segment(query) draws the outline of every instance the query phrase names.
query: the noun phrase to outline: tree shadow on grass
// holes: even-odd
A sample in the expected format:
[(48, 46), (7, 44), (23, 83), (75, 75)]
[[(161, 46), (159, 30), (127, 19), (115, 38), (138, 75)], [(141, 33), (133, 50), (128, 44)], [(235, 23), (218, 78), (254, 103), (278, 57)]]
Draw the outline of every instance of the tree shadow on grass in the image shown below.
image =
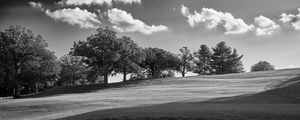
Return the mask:
[(21, 96), (23, 97), (21, 98), (36, 98), (53, 96), (58, 95), (67, 94), (71, 94), (86, 93), (100, 90), (112, 88), (118, 88), (131, 87), (140, 86), (144, 86), (152, 84), (156, 84), (160, 82), (159, 80), (149, 79), (144, 79), (142, 80), (131, 80), (123, 82), (114, 83), (106, 84), (108, 85), (102, 84), (84, 85), (69, 86), (65, 86), (52, 88), (42, 92), (34, 94)]
[(277, 103), (299, 104), (300, 102), (300, 77), (296, 77), (286, 81), (280, 82), (276, 84), (272, 84), (272, 86), (268, 86), (267, 90), (259, 93), (246, 95), (243, 95), (231, 97), (215, 98), (205, 102), (210, 103), (246, 103), (265, 104), (279, 104)]

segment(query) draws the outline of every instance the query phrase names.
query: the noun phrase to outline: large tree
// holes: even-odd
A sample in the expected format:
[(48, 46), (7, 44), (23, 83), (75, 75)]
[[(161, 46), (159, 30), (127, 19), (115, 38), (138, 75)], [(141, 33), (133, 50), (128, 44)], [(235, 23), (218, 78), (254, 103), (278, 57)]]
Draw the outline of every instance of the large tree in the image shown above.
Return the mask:
[(3, 31), (0, 31), (0, 66), (3, 76), (1, 76), (2, 81), (6, 81), (5, 86), (10, 88), (12, 93), (13, 93), (14, 97), (19, 97), (20, 95), (21, 86), (22, 80), (21, 75), (24, 70), (28, 67), (28, 64), (32, 64), (36, 62), (36, 63), (41, 64), (41, 59), (46, 59), (45, 54), (50, 55), (54, 55), (48, 50), (47, 49), (48, 45), (41, 35), (35, 35), (32, 31), (21, 26), (10, 26), (9, 28)]
[(183, 77), (185, 77), (185, 74), (192, 69), (193, 65), (192, 66), (193, 57), (190, 51), (187, 47), (184, 47), (180, 48), (180, 50), (181, 54), (179, 54), (180, 64), (179, 69), (178, 69), (182, 76)]
[(200, 49), (196, 52), (194, 52), (194, 58), (193, 62), (195, 65), (194, 69), (193, 70), (194, 73), (197, 73), (203, 75), (210, 74), (214, 71), (212, 71), (211, 60), (212, 53), (208, 47), (208, 46), (204, 44), (200, 46)]
[(161, 77), (163, 76), (163, 72), (170, 71), (177, 71), (179, 67), (178, 68), (179, 63), (178, 62), (179, 60), (176, 55), (173, 54), (162, 49), (156, 48), (146, 48), (145, 51), (146, 56), (144, 61), (142, 62), (141, 66), (147, 71), (148, 75), (148, 77), (157, 78)]
[(271, 65), (269, 62), (265, 61), (259, 61), (259, 62), (255, 64), (252, 66), (251, 67), (251, 72), (260, 71), (264, 71), (275, 70), (274, 65)]
[(107, 27), (104, 29), (100, 27), (96, 30), (96, 34), (89, 36), (86, 41), (83, 41), (75, 42), (72, 49), (71, 50), (71, 54), (75, 56), (82, 56), (83, 58), (83, 62), (84, 62), (90, 67), (93, 72), (93, 74), (97, 76), (98, 74), (102, 76), (104, 76), (104, 84), (108, 84), (108, 76), (112, 74), (117, 67), (119, 66), (118, 62), (120, 58), (121, 55), (119, 53), (121, 49), (121, 42), (117, 39), (116, 32), (112, 30)]
[(141, 70), (140, 66), (139, 65), (144, 59), (144, 54), (143, 49), (136, 44), (130, 37), (124, 36), (118, 40), (121, 42), (121, 49), (119, 53), (120, 55), (119, 63), (120, 65), (119, 69), (117, 69), (117, 72), (119, 72), (123, 73), (123, 81), (126, 81), (126, 76), (131, 73), (140, 74)]
[(243, 66), (241, 60), (241, 59), (243, 56), (244, 55), (239, 56), (237, 53), (236, 49), (235, 48), (233, 52), (232, 49), (232, 48), (227, 46), (225, 42), (221, 41), (223, 42), (218, 43), (215, 48), (211, 49), (213, 50), (212, 59), (212, 66), (215, 72), (215, 74), (221, 74), (236, 73), (243, 72)]

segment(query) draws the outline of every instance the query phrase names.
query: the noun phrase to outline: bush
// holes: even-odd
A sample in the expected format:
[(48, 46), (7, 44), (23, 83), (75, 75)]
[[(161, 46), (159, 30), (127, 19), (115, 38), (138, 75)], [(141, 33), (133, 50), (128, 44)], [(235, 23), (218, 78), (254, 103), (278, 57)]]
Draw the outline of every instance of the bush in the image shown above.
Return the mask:
[(275, 70), (274, 65), (272, 65), (266, 61), (259, 61), (258, 63), (253, 65), (251, 68), (251, 72), (258, 71), (264, 71)]

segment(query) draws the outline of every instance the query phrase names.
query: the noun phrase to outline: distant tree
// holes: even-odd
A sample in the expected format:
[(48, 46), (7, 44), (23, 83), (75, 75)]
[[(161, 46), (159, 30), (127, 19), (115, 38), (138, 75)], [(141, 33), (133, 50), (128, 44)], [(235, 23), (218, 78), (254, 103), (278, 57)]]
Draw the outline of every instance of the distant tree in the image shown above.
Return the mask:
[(264, 71), (275, 70), (274, 65), (271, 65), (269, 62), (265, 61), (259, 61), (259, 62), (255, 64), (252, 66), (251, 67), (251, 72), (260, 71)]
[(69, 55), (65, 55), (60, 58), (60, 64), (62, 69), (60, 72), (60, 77), (59, 84), (62, 85), (70, 85), (83, 84), (87, 83), (87, 79), (86, 78), (88, 70), (86, 67), (87, 67), (82, 61), (82, 57)]
[(162, 49), (156, 48), (146, 48), (145, 51), (146, 56), (144, 61), (142, 62), (141, 67), (143, 67), (147, 72), (149, 76), (147, 77), (157, 78), (162, 77), (162, 73), (166, 71), (178, 70), (179, 66), (178, 68), (179, 63), (178, 62), (179, 60), (176, 55), (173, 54)]
[(185, 75), (189, 70), (190, 72), (193, 66), (192, 63), (193, 58), (192, 54), (191, 54), (189, 49), (186, 47), (182, 47), (180, 50), (181, 54), (179, 54), (180, 64), (178, 71), (179, 69), (179, 71), (182, 75), (182, 77), (185, 77)]
[(193, 61), (193, 62), (195, 65), (194, 69), (193, 70), (194, 73), (197, 73), (203, 75), (210, 74), (212, 73), (211, 58), (212, 54), (210, 50), (207, 45), (203, 44), (205, 45), (201, 45), (199, 50), (196, 52), (194, 52), (194, 57), (195, 57)]
[(222, 41), (223, 42), (218, 43), (215, 48), (211, 49), (213, 50), (212, 59), (212, 63), (211, 63), (214, 70), (215, 70), (215, 74), (223, 74), (234, 73), (238, 73), (243, 72), (243, 66), (241, 60), (241, 58), (244, 56), (240, 56), (238, 55), (236, 50), (234, 49), (233, 53), (232, 50), (232, 49), (226, 45), (226, 43)]
[[(6, 90), (12, 92), (13, 96), (16, 98), (20, 96), (20, 92), (24, 81), (22, 81), (22, 77), (21, 76), (23, 73), (28, 67), (28, 65), (36, 63), (40, 65), (45, 64), (47, 63), (40, 63), (41, 59), (45, 59), (50, 60), (44, 55), (48, 55), (52, 57), (55, 55), (48, 50), (47, 49), (48, 45), (41, 35), (35, 35), (32, 31), (21, 26), (10, 26), (9, 28), (3, 31), (0, 31), (0, 63), (2, 74), (4, 76), (0, 76), (1, 80), (5, 82)], [(48, 74), (46, 70), (42, 72), (46, 72)]]
[(121, 56), (119, 53), (121, 49), (121, 44), (119, 40), (117, 39), (116, 32), (106, 27), (106, 29), (100, 28), (97, 29), (97, 33), (87, 38), (87, 41), (83, 41), (75, 42), (72, 49), (71, 50), (71, 54), (75, 56), (82, 56), (83, 58), (83, 62), (87, 64), (89, 68), (90, 67), (91, 67), (93, 75), (96, 75), (92, 78), (97, 78), (98, 74), (105, 77), (104, 78), (104, 84), (108, 84), (108, 76), (112, 74), (116, 69), (119, 65), (118, 62)]
[(126, 81), (126, 75), (131, 73), (140, 74), (141, 70), (141, 68), (139, 65), (144, 59), (144, 54), (143, 49), (136, 44), (130, 37), (124, 36), (123, 37), (119, 39), (121, 43), (121, 49), (119, 53), (120, 54), (120, 58), (118, 64), (119, 62), (120, 67), (117, 68), (120, 68), (116, 70), (118, 74), (118, 72), (124, 73), (123, 74), (123, 81)]

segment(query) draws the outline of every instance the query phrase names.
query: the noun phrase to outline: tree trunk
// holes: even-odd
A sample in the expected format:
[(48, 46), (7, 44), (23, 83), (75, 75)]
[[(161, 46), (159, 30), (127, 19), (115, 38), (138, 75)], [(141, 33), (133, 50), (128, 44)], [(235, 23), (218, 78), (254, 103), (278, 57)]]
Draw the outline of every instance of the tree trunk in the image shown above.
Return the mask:
[(127, 81), (126, 80), (126, 75), (127, 75), (126, 71), (126, 67), (123, 67), (123, 82)]
[(155, 71), (155, 70), (151, 73), (153, 74), (153, 78), (159, 78), (160, 77), (158, 71)]
[(185, 77), (185, 70), (186, 68), (184, 64), (182, 72), (182, 77)]
[(156, 71), (152, 70), (152, 77), (155, 78), (155, 72)]
[(16, 85), (13, 91), (14, 95), (14, 98), (20, 98), (20, 85), (18, 85), (20, 84)]
[(35, 89), (36, 93), (40, 92), (38, 90), (38, 86), (36, 81), (35, 83), (35, 87), (36, 91)]
[(108, 74), (105, 74), (104, 77), (104, 84), (107, 85), (108, 83)]
[(17, 65), (15, 68), (15, 73), (16, 71), (15, 76), (15, 86), (13, 92), (14, 90), (13, 94), (14, 92), (14, 98), (20, 98), (20, 72), (21, 72), (19, 67)]
[(183, 71), (182, 73), (182, 77), (185, 77), (185, 73)]

